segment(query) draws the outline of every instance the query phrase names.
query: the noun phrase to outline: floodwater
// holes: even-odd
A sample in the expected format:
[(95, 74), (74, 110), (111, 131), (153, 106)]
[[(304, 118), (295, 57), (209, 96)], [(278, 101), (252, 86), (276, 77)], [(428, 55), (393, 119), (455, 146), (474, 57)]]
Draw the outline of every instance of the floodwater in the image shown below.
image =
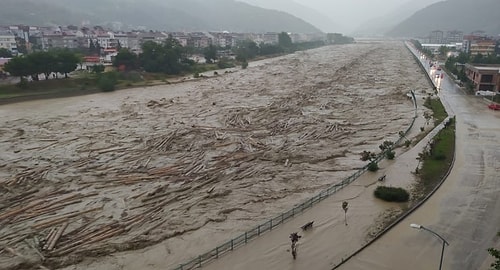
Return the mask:
[[(189, 82), (62, 99), (43, 100), (0, 106), (0, 210), (10, 215), (0, 217), (0, 244), (13, 248), (13, 252), (0, 252), (0, 268), (10, 268), (24, 260), (36, 264), (41, 258), (28, 244), (47, 237), (51, 231), (68, 225), (53, 250), (43, 252), (68, 264), (85, 261), (65, 269), (163, 269), (172, 268), (232, 238), (305, 200), (328, 186), (339, 182), (365, 164), (360, 158), (361, 151), (379, 152), (378, 146), (385, 140), (396, 141), (399, 132), (408, 128), (414, 113), (413, 104), (406, 94), (415, 89), (420, 104), (430, 87), (407, 49), (399, 42), (372, 42), (340, 46), (332, 46), (253, 63), (249, 68)], [(368, 240), (386, 216), (399, 211), (401, 206), (382, 203), (372, 197), (377, 175), (367, 174), (354, 185), (329, 199), (333, 205), (345, 200), (358, 199), (349, 211), (349, 218), (357, 222), (344, 226), (343, 214), (313, 216), (307, 213), (282, 227), (287, 230), (308, 219), (315, 219), (315, 231), (336, 227), (336, 253), (319, 257), (313, 255), (319, 248), (333, 244), (318, 234), (305, 236), (299, 252), (332, 266)], [(413, 181), (410, 171), (414, 169), (416, 153), (406, 154), (406, 166), (389, 170), (390, 161), (383, 161), (381, 173), (387, 166), (388, 184), (410, 188)], [(271, 259), (287, 253), (287, 233), (282, 233), (272, 250), (259, 248)], [(409, 137), (417, 136), (420, 127), (429, 128), (421, 116)], [(319, 205), (325, 214), (330, 206)], [(398, 156), (408, 149), (398, 148)], [(244, 249), (260, 243), (258, 239)], [(420, 105), (418, 115), (423, 116), (423, 109)], [(401, 172), (408, 176), (398, 179)]]

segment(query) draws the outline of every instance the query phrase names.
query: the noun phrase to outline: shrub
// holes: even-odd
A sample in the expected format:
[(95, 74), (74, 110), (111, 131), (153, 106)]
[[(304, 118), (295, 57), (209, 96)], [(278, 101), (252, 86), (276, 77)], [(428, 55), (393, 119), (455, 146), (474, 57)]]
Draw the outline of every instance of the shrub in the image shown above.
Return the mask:
[(195, 72), (193, 76), (195, 77), (193, 78), (199, 78), (200, 76), (201, 75), (197, 72), (196, 73)]
[(368, 168), (369, 171), (374, 172), (378, 170), (379, 168), (377, 163), (373, 161), (369, 163)]
[(104, 92), (110, 92), (115, 90), (115, 82), (109, 78), (107, 77), (103, 77), (99, 79), (98, 84), (99, 89), (100, 89)]
[(440, 152), (438, 153), (437, 153), (432, 157), (436, 160), (444, 160), (446, 159), (446, 155), (444, 153)]
[(242, 62), (241, 65), (242, 69), (246, 69), (248, 66), (248, 62), (246, 61)]
[(401, 188), (390, 187), (382, 186), (378, 186), (374, 192), (374, 196), (385, 201), (392, 202), (407, 202), (409, 199), (409, 194), (405, 189)]
[(411, 145), (411, 141), (410, 140), (406, 140), (405, 142), (405, 146), (408, 147)]
[(100, 77), (98, 81), (98, 86), (102, 91), (107, 92), (114, 91), (117, 83), (118, 75), (116, 72), (108, 72), (100, 75)]
[(420, 127), (421, 132), (422, 132), (426, 129), (424, 127)]
[(395, 152), (393, 151), (387, 151), (385, 155), (387, 159), (392, 160), (395, 158)]

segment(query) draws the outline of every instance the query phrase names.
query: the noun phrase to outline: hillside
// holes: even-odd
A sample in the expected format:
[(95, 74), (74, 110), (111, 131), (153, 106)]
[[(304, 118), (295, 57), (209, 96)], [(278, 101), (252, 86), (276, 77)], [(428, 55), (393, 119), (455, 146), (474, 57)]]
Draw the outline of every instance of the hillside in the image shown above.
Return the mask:
[(500, 0), (477, 0), (473, 1), (465, 0), (449, 0), (447, 1), (439, 2), (420, 10), (410, 17), (399, 24), (386, 34), (389, 36), (398, 37), (427, 36), (432, 30), (458, 30), (467, 33), (479, 30), (485, 31), (487, 34), (494, 35), (500, 34), (500, 21), (498, 15), (500, 8)]
[(368, 20), (357, 27), (357, 29), (353, 31), (353, 34), (357, 36), (379, 36), (383, 35), (390, 30), (403, 21), (408, 18), (416, 12), (432, 4), (441, 1), (439, 0), (422, 0), (418, 1), (412, 0), (403, 3), (396, 8), (376, 18)]
[(75, 0), (18, 0), (2, 0), (2, 7), (0, 11), (0, 24), (5, 25), (11, 24), (54, 25), (74, 24), (78, 25), (85, 21), (93, 25), (121, 25), (123, 29), (132, 29), (142, 27), (148, 29), (174, 31), (220, 31), (224, 30), (239, 32), (278, 32), (282, 31), (306, 33), (321, 32), (316, 27), (298, 18), (286, 13), (273, 10), (268, 10), (232, 0), (166, 0), (162, 1), (154, 0), (89, 0), (83, 1)]
[(248, 4), (264, 8), (269, 9), (277, 10), (285, 12), (302, 19), (308, 22), (317, 27), (324, 32), (339, 32), (340, 28), (339, 23), (335, 22), (325, 14), (317, 10), (296, 2), (292, 0), (276, 0), (272, 1), (268, 0), (236, 0), (238, 1), (248, 3)]

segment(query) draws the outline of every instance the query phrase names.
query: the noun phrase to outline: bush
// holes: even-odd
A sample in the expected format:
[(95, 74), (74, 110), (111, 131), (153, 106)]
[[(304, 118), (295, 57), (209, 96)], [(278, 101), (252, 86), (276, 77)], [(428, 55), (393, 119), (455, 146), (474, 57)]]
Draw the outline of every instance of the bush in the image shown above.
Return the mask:
[(379, 168), (377, 163), (373, 161), (369, 163), (368, 168), (369, 171), (374, 172), (378, 170)]
[(432, 157), (436, 160), (446, 160), (446, 155), (444, 153), (440, 152), (438, 153), (437, 153)]
[(409, 199), (409, 194), (406, 190), (402, 188), (398, 188), (382, 186), (378, 186), (374, 192), (374, 196), (385, 201), (392, 202), (407, 202)]
[(195, 73), (194, 73), (193, 77), (195, 78), (199, 78), (200, 76), (201, 75), (197, 72)]
[(393, 151), (387, 151), (385, 155), (387, 159), (392, 160), (395, 158), (395, 152)]
[(406, 147), (409, 147), (411, 145), (411, 141), (410, 140), (406, 140), (404, 144), (405, 144)]
[(246, 61), (242, 62), (241, 65), (242, 69), (246, 69), (248, 66), (248, 62)]
[(230, 59), (226, 58), (221, 58), (217, 63), (218, 68), (223, 69), (230, 68), (234, 67), (234, 65)]
[(99, 89), (100, 89), (105, 92), (107, 92), (114, 91), (117, 83), (118, 74), (115, 72), (107, 72), (109, 73), (105, 73), (101, 74), (97, 84), (98, 84)]

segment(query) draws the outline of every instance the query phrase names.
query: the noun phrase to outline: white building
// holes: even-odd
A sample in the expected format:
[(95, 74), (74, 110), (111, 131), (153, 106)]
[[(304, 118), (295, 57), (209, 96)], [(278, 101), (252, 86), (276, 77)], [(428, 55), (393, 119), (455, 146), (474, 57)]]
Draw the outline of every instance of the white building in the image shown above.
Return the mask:
[(14, 34), (13, 35), (10, 31), (6, 31), (4, 32), (0, 32), (0, 48), (3, 48), (9, 50), (13, 53), (16, 54), (18, 53), (16, 40)]

